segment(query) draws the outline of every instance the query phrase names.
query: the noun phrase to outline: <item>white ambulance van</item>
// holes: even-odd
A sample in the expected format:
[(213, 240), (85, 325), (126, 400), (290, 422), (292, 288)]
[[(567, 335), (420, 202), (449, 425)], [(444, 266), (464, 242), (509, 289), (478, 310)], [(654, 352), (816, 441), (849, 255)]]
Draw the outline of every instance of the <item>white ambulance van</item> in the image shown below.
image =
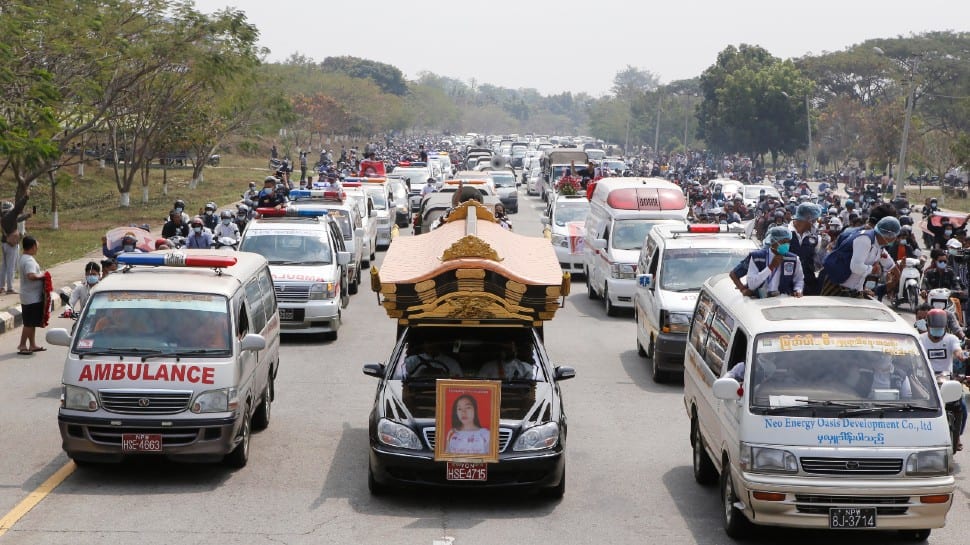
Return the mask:
[(210, 250), (186, 250), (166, 253), (123, 254), (117, 258), (121, 269), (97, 283), (73, 333), (61, 328), (48, 330), (46, 337), (50, 344), (69, 347), (62, 377), (62, 397), (58, 417), (63, 449), (76, 462), (117, 462), (126, 457), (155, 454), (182, 461), (223, 461), (234, 468), (247, 465), (251, 432), (268, 427), (279, 360), (279, 318), (269, 266), (262, 256), (245, 252), (219, 254)]
[(590, 203), (590, 211), (585, 221), (584, 261), (588, 296), (592, 299), (603, 298), (608, 316), (617, 315), (617, 308), (632, 308), (636, 285), (637, 263), (646, 237), (652, 227), (659, 224), (687, 225), (688, 204), (684, 194), (677, 185), (659, 178), (627, 178), (602, 178), (596, 185)]
[(684, 399), (689, 419), (695, 481), (705, 485), (720, 484), (721, 514), (725, 530), (733, 539), (744, 536), (752, 524), (808, 528), (901, 531), (908, 540), (925, 541), (933, 528), (943, 528), (955, 488), (951, 443), (945, 404), (961, 399), (962, 385), (951, 380), (938, 384), (912, 325), (877, 301), (815, 296), (797, 298), (782, 296), (760, 300), (743, 297), (726, 273), (707, 280), (699, 293), (686, 348)]

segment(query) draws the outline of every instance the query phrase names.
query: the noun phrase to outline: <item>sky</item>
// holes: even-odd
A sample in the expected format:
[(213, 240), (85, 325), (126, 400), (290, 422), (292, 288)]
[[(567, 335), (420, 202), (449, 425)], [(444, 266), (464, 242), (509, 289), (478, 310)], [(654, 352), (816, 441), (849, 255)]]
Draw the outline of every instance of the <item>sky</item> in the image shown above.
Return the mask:
[(298, 52), (318, 62), (329, 56), (355, 56), (395, 65), (411, 80), (422, 72), (515, 89), (532, 87), (544, 95), (583, 91), (597, 97), (610, 92), (614, 76), (629, 65), (655, 73), (663, 83), (699, 76), (726, 46), (744, 43), (760, 45), (777, 57), (789, 58), (840, 50), (872, 38), (887, 38), (937, 30), (970, 31), (970, 1), (966, 0), (773, 0), (679, 0), (661, 3), (632, 0), (482, 0), (379, 0), (331, 2), (324, 0), (194, 0), (198, 10), (209, 13), (231, 6), (243, 10), (260, 31), (260, 45), (272, 50), (266, 60), (277, 63)]

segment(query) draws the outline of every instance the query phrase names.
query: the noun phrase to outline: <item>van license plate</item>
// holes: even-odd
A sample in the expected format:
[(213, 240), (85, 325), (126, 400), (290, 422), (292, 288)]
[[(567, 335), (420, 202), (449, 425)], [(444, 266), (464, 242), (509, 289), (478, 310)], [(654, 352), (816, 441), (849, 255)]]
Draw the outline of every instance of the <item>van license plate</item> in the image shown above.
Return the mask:
[(122, 450), (126, 452), (162, 452), (162, 438), (161, 434), (122, 434)]
[(872, 528), (876, 528), (876, 508), (831, 508), (829, 511), (829, 527), (833, 529)]
[(286, 309), (280, 308), (279, 310), (280, 320), (285, 321), (290, 321), (294, 320), (294, 309)]
[(447, 480), (452, 481), (487, 481), (487, 463), (447, 462)]

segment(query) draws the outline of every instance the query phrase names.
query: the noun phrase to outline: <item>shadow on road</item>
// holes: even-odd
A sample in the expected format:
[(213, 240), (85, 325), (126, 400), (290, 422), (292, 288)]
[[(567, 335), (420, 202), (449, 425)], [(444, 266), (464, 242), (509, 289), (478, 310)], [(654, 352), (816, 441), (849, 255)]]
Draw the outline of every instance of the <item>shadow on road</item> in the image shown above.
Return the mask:
[(116, 464), (90, 464), (78, 468), (65, 483), (58, 487), (57, 493), (61, 495), (71, 494), (117, 496), (131, 496), (169, 494), (197, 494), (211, 492), (221, 487), (233, 474), (234, 470), (220, 464), (189, 464), (172, 462), (160, 457), (139, 457)]
[(674, 381), (669, 383), (659, 384), (653, 381), (651, 375), (652, 363), (650, 359), (640, 356), (635, 348), (620, 353), (619, 357), (622, 367), (627, 374), (639, 388), (648, 392), (657, 393), (669, 393), (682, 391), (683, 385), (682, 381)]

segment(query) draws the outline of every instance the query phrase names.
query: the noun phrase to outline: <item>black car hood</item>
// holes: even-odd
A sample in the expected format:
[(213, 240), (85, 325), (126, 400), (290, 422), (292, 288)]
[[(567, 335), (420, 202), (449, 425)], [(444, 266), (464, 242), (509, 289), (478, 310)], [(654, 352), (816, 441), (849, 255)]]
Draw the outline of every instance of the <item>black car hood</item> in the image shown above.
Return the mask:
[[(408, 381), (387, 380), (381, 402), (381, 412), (383, 416), (402, 422), (435, 418), (436, 388), (433, 380)], [(525, 382), (509, 383), (502, 384), (502, 393), (500, 416), (502, 420), (542, 422), (552, 419), (553, 408), (552, 404), (553, 392), (552, 385), (547, 382)]]

